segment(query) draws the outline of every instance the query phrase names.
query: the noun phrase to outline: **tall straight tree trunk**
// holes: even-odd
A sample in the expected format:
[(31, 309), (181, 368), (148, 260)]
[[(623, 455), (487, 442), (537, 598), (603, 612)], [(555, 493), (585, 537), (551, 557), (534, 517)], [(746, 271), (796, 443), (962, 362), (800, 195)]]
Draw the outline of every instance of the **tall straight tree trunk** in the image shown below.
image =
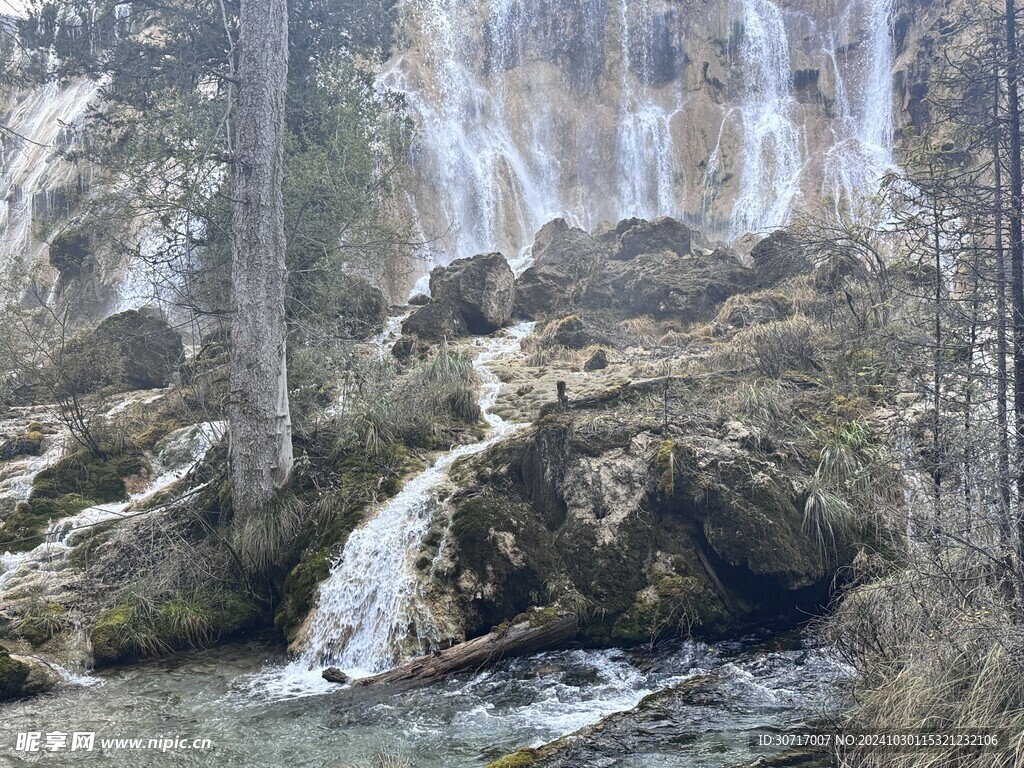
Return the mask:
[(1003, 207), (1000, 98), (1001, 94), (998, 56), (995, 56), (993, 84), (993, 123), (992, 152), (994, 175), (994, 213), (996, 276), (997, 404), (997, 428), (998, 480), (1000, 504), (999, 529), (1003, 545), (1010, 551), (1012, 540), (1012, 528), (1010, 522), (1012, 496), (1010, 474), (1010, 457), (1007, 399), (1008, 392), (1006, 298), (1006, 271), (1003, 232)]
[(1016, 35), (1016, 17), (1015, 0), (1006, 0), (1007, 74), (1007, 99), (1008, 113), (1010, 189), (1009, 213), (1011, 271), (1012, 279), (1011, 286), (1013, 317), (1014, 400), (1015, 458), (1015, 475), (1017, 490), (1017, 514), (1016, 518), (1018, 567), (1024, 567), (1024, 516), (1021, 512), (1021, 503), (1024, 499), (1024, 244), (1022, 240), (1022, 193), (1021, 134), (1018, 49)]
[(284, 218), (282, 192), (283, 170), (283, 142), (288, 50), (287, 0), (242, 0), (239, 39), (238, 96), (234, 118), (234, 159), (232, 170), (232, 336), (230, 422), (230, 469), (233, 505), (238, 523), (268, 503), (290, 476), (292, 465), (291, 430), (287, 387), (285, 298), (286, 280)]

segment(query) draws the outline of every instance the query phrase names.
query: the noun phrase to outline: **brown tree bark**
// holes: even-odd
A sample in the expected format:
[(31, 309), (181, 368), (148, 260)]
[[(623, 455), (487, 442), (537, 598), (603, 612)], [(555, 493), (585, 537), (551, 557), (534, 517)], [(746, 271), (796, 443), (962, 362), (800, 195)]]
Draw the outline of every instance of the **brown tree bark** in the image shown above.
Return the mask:
[(238, 522), (268, 503), (290, 476), (292, 465), (291, 430), (287, 388), (285, 297), (286, 278), (283, 197), (283, 143), (288, 49), (287, 0), (242, 0), (240, 19), (238, 94), (234, 117), (234, 138), (232, 176), (232, 336), (230, 422), (230, 470), (233, 508)]
[(507, 657), (526, 654), (559, 647), (574, 639), (579, 629), (577, 617), (573, 615), (560, 615), (544, 621), (531, 624), (529, 620), (523, 621), (429, 655), (415, 658), (390, 671), (356, 681), (355, 686), (370, 686), (384, 683), (411, 685), (424, 684), (461, 671), (480, 669)]

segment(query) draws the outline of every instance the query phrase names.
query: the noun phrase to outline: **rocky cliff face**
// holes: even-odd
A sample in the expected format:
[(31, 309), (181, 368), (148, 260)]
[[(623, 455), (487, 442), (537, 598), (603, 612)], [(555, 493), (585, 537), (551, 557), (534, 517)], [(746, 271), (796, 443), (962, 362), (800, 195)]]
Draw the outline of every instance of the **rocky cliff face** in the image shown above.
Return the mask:
[(543, 223), (558, 215), (590, 231), (602, 220), (669, 215), (698, 220), (714, 235), (730, 237), (780, 226), (796, 211), (823, 198), (833, 205), (871, 192), (892, 161), (893, 127), (909, 122), (914, 106), (893, 100), (893, 71), (907, 32), (894, 0), (685, 0), (576, 0), (567, 3), (510, 1), (406, 3), (404, 44), (381, 77), (382, 85), (404, 92), (421, 134), (414, 164), (421, 180), (410, 201), (425, 231), (438, 234), (454, 223), (456, 231), (441, 242), (449, 252), (460, 255), (496, 249), (515, 257)]

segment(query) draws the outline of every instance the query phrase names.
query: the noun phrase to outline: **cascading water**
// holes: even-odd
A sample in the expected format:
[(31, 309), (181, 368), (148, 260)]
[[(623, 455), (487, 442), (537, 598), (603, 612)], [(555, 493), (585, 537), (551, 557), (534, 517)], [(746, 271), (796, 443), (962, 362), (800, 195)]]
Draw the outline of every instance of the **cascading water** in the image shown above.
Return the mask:
[[(667, 53), (683, 49), (679, 29), (672, 15), (655, 17), (650, 1), (621, 0), (620, 11), (622, 71), (622, 103), (618, 132), (619, 194), (618, 209), (622, 215), (652, 218), (663, 215), (677, 215), (681, 208), (676, 201), (678, 160), (672, 132), (672, 122), (683, 110), (682, 83), (676, 78), (664, 94), (647, 85), (656, 77), (658, 42), (670, 49)], [(639, 48), (639, 55), (634, 54), (634, 48)]]
[[(101, 523), (124, 518), (129, 512), (170, 487), (185, 476), (223, 436), (227, 425), (223, 422), (205, 422), (176, 430), (162, 440), (154, 463), (155, 475), (152, 481), (126, 501), (103, 504), (86, 508), (76, 515), (51, 522), (40, 545), (26, 552), (0, 554), (0, 598), (5, 598), (15, 591), (39, 586), (65, 567), (65, 560), (77, 536)], [(26, 474), (29, 486), (33, 475), (61, 455), (63, 440), (51, 437), (50, 449), (31, 467), (32, 475)], [(0, 500), (27, 498), (27, 489), (22, 496), (20, 487), (0, 487)]]
[[(452, 229), (443, 240), (447, 251), (457, 257), (500, 248), (512, 256), (545, 221), (557, 214), (557, 165), (543, 149), (543, 141), (531, 142), (515, 137), (507, 113), (500, 73), (488, 80), (473, 55), (484, 42), (502, 47), (517, 19), (507, 2), (492, 0), (485, 8), (490, 14), (484, 25), (486, 41), (478, 41), (479, 21), (459, 0), (411, 0), (405, 4), (406, 12), (416, 19), (427, 47), (423, 61), (412, 63), (401, 55), (380, 75), (380, 86), (403, 94), (417, 124), (421, 138), (416, 159), (418, 169), (444, 197), (440, 209), (430, 217), (440, 230)], [(412, 201), (418, 218), (425, 216), (418, 201)]]
[(80, 183), (76, 165), (54, 158), (57, 148), (75, 141), (75, 130), (99, 90), (95, 83), (82, 79), (62, 85), (52, 82), (16, 96), (8, 106), (12, 110), (5, 123), (9, 131), (0, 143), (0, 272), (5, 275), (11, 270), (30, 266), (43, 245), (38, 239), (34, 226), (49, 209), (60, 207), (59, 196), (68, 191), (64, 188)]
[(745, 90), (739, 109), (743, 125), (739, 195), (734, 206), (730, 226), (731, 236), (737, 236), (747, 232), (761, 232), (787, 223), (798, 193), (803, 160), (800, 142), (800, 132), (793, 118), (794, 100), (790, 92), (790, 56), (785, 25), (780, 9), (771, 0), (743, 0), (743, 22), (740, 52)]
[(516, 430), (516, 426), (490, 412), (499, 394), (500, 382), (488, 366), (517, 352), (522, 339), (533, 329), (533, 323), (522, 323), (501, 336), (475, 340), (477, 354), (473, 365), (482, 382), (479, 405), (491, 432), (485, 441), (457, 447), (436, 460), (429, 468), (408, 482), (397, 495), (380, 507), (372, 517), (350, 535), (343, 552), (319, 590), (317, 602), (306, 635), (306, 646), (301, 655), (277, 676), (287, 690), (303, 689), (312, 694), (323, 688), (318, 672), (324, 666), (339, 666), (352, 675), (361, 676), (388, 669), (412, 651), (426, 652), (436, 632), (436, 623), (421, 593), (421, 580), (412, 562), (440, 504), (437, 497), (451, 466), (461, 458), (479, 453)]
[(893, 86), (891, 17), (892, 0), (863, 0), (864, 22), (861, 26), (867, 37), (864, 49), (867, 55), (848, 64), (849, 75), (844, 78), (844, 69), (836, 59), (834, 43), (828, 48), (836, 79), (837, 118), (835, 122), (836, 141), (825, 155), (823, 173), (823, 195), (834, 200), (837, 214), (848, 213), (860, 218), (875, 219), (873, 196), (877, 193), (880, 179), (886, 172), (895, 169), (892, 153), (894, 123), (892, 91)]

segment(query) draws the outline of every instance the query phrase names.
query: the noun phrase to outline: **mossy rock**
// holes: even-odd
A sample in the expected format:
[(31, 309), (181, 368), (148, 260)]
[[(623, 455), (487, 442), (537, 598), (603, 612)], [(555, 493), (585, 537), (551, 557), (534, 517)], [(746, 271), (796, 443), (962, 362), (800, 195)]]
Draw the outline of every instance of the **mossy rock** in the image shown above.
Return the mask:
[(28, 502), (19, 503), (0, 528), (0, 547), (12, 551), (27, 551), (41, 543), (41, 536), (49, 521), (69, 517), (90, 506), (125, 500), (127, 496), (124, 478), (148, 470), (148, 464), (142, 454), (133, 452), (97, 457), (84, 449), (62, 458), (54, 465), (38, 473), (34, 479)]
[(489, 763), (484, 768), (527, 768), (535, 763), (538, 754), (537, 750), (531, 749), (522, 749)]
[(146, 460), (140, 453), (133, 452), (116, 454), (98, 457), (83, 449), (65, 457), (53, 466), (38, 473), (33, 481), (33, 488), (29, 499), (30, 503), (43, 498), (56, 499), (65, 494), (76, 494), (100, 504), (124, 500), (128, 497), (123, 478), (145, 471), (148, 467)]
[(68, 342), (59, 361), (58, 381), (67, 394), (85, 394), (101, 388), (116, 391), (157, 388), (167, 386), (184, 353), (181, 337), (166, 321), (150, 312), (130, 310), (106, 318), (94, 329)]
[(330, 555), (334, 548), (327, 547), (318, 551), (310, 557), (302, 561), (291, 570), (285, 580), (283, 590), (283, 598), (275, 613), (274, 624), (291, 640), (295, 630), (313, 606), (318, 585), (329, 576), (331, 563)]
[(0, 462), (23, 456), (35, 456), (40, 454), (45, 436), (40, 430), (31, 429), (32, 424), (26, 433), (5, 441), (0, 446)]
[(37, 603), (30, 606), (23, 617), (15, 623), (18, 631), (32, 646), (37, 648), (44, 645), (62, 630), (68, 623), (65, 606), (57, 603)]
[(552, 535), (533, 508), (528, 503), (492, 494), (486, 494), (463, 501), (454, 511), (450, 532), (458, 551), (459, 569), (471, 571), (475, 581), (484, 587), (484, 595), (479, 599), (473, 596), (470, 616), (471, 632), (479, 633), (544, 601), (548, 584), (563, 580), (565, 571), (555, 549)]
[(100, 614), (90, 632), (96, 666), (103, 666), (155, 656), (189, 648), (205, 647), (258, 626), (262, 616), (262, 610), (252, 599), (234, 592), (200, 592), (184, 595), (171, 595), (160, 601), (131, 600), (119, 603)]
[(20, 698), (26, 695), (25, 685), (31, 671), (27, 665), (11, 658), (6, 648), (0, 646), (0, 701), (6, 701)]
[(111, 520), (94, 526), (83, 532), (76, 537), (79, 541), (68, 553), (68, 563), (76, 568), (85, 569), (92, 563), (100, 548), (111, 539), (119, 521)]

